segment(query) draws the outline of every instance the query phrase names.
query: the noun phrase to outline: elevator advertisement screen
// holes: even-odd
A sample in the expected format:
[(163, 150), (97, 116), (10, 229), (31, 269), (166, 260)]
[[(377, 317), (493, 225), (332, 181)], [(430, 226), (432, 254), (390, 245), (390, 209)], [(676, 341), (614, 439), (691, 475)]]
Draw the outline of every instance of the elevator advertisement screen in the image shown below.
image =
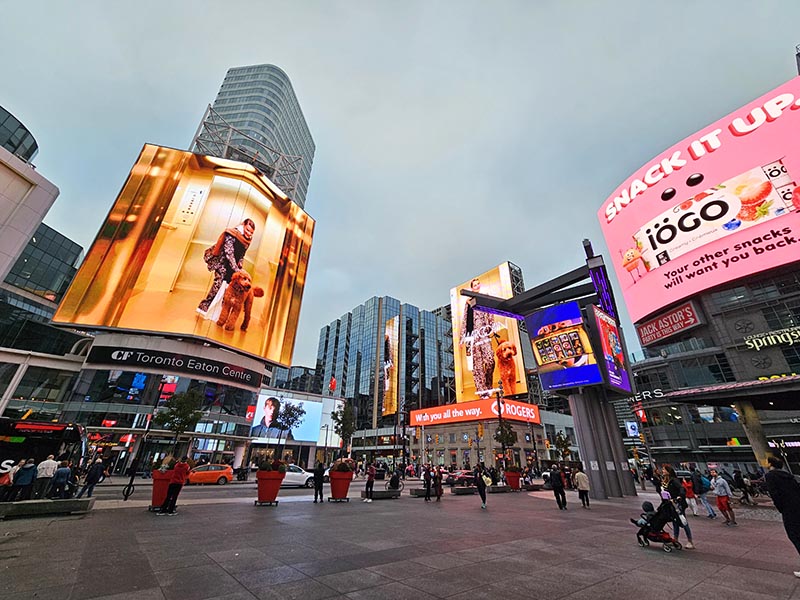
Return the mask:
[(146, 144), (53, 319), (54, 323), (90, 328), (156, 332), (203, 338), (279, 364), (290, 365), (314, 227), (314, 221), (253, 166), (244, 163)]

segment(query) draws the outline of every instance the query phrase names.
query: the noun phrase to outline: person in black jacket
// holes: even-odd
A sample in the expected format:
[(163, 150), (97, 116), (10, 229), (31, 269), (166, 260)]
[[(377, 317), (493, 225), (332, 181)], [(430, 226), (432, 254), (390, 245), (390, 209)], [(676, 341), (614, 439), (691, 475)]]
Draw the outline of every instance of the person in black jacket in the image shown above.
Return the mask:
[[(787, 536), (800, 554), (800, 485), (791, 473), (783, 470), (783, 461), (776, 457), (768, 457), (769, 470), (765, 477), (766, 484), (772, 501), (782, 516), (784, 526)], [(794, 575), (800, 579), (800, 571), (794, 571)]]
[(678, 478), (674, 469), (671, 465), (664, 465), (663, 470), (666, 478), (665, 489), (670, 495), (676, 509), (673, 521), (673, 537), (678, 541), (681, 528), (685, 529), (688, 541), (684, 547), (688, 549), (694, 549), (692, 534), (691, 530), (685, 515), (688, 506), (685, 489)]
[(561, 471), (557, 465), (553, 464), (550, 473), (549, 481), (552, 487), (553, 492), (559, 508), (561, 510), (567, 510), (567, 502), (564, 487), (564, 482)]
[(424, 473), (423, 477), (425, 492), (425, 501), (430, 503), (431, 499), (431, 490), (433, 479), (433, 475), (430, 467), (426, 465), (424, 468)]
[(82, 489), (79, 492), (76, 497), (81, 498), (84, 492), (88, 492), (87, 497), (91, 498), (95, 486), (103, 479), (106, 474), (106, 469), (101, 458), (97, 458), (94, 463), (87, 472)]
[(314, 480), (314, 503), (317, 503), (317, 497), (319, 497), (319, 502), (323, 502), (323, 485), (324, 481), (325, 465), (321, 462), (317, 462), (316, 466), (313, 472)]

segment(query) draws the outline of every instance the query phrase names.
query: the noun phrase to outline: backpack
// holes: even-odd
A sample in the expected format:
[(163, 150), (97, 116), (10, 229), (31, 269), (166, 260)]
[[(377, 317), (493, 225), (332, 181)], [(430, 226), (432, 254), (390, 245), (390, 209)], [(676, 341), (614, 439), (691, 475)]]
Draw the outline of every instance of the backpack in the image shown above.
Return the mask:
[(711, 487), (711, 485), (710, 480), (706, 477), (701, 475), (701, 491), (702, 493), (706, 493), (710, 491)]

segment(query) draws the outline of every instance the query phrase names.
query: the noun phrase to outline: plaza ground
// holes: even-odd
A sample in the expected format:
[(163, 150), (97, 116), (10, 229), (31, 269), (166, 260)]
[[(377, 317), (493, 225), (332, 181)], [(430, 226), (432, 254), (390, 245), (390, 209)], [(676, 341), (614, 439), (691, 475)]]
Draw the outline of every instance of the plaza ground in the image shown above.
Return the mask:
[(0, 521), (0, 566), (5, 600), (31, 599), (178, 600), (298, 598), (304, 600), (330, 598), (401, 599), (451, 598), (477, 600), (484, 598), (600, 599), (605, 598), (669, 599), (724, 598), (749, 599), (800, 598), (800, 581), (791, 574), (800, 567), (800, 560), (772, 509), (741, 510), (739, 528), (725, 527), (717, 520), (689, 516), (697, 549), (666, 554), (657, 546), (639, 548), (629, 517), (637, 515), (641, 501), (655, 495), (593, 502), (591, 510), (581, 510), (575, 493), (568, 493), (569, 511), (558, 511), (550, 492), (490, 494), (487, 510), (481, 510), (478, 496), (451, 496), (447, 490), (442, 503), (428, 503), (404, 494), (402, 498), (364, 504), (356, 498), (364, 483), (355, 481), (349, 504), (312, 504), (311, 490), (282, 490), (278, 507), (254, 507), (255, 486), (247, 484), (186, 489), (177, 517), (157, 517), (145, 509), (149, 490), (145, 484), (127, 504), (113, 498), (112, 487), (100, 488), (95, 510), (88, 516)]

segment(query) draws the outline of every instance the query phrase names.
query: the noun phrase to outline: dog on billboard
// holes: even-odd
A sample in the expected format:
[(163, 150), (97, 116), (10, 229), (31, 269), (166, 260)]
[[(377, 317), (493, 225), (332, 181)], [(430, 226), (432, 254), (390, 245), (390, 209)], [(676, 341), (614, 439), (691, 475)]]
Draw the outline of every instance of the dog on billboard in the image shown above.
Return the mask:
[(224, 326), (224, 329), (229, 331), (233, 330), (241, 312), (244, 311), (244, 317), (240, 329), (246, 331), (249, 324), (254, 297), (264, 297), (264, 289), (253, 286), (251, 276), (243, 269), (233, 274), (230, 283), (224, 293), (222, 304), (222, 310), (219, 318), (216, 322), (218, 326)]
[(516, 392), (516, 385), (517, 379), (516, 366), (514, 358), (517, 354), (517, 348), (511, 341), (503, 341), (498, 346), (495, 352), (497, 359), (501, 379), (503, 387), (503, 391), (505, 395), (514, 395)]

